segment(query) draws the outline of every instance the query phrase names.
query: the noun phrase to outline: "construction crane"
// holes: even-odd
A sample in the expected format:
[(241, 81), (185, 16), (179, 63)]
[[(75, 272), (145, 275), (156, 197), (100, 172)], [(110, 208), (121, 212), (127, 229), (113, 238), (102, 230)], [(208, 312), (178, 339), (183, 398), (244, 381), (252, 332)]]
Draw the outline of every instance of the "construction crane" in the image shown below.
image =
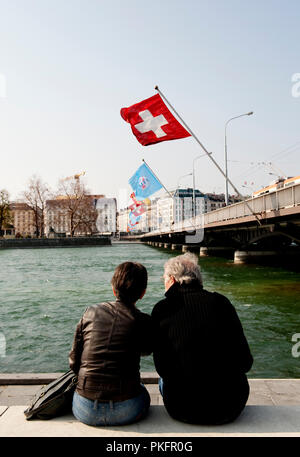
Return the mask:
[(79, 173), (65, 178), (64, 177), (63, 181), (71, 179), (74, 179), (79, 180), (80, 176), (85, 175), (85, 173), (87, 172), (83, 171)]
[[(84, 174), (87, 172), (83, 171), (81, 172), (68, 177), (64, 178), (61, 179), (62, 182), (72, 179), (75, 179), (75, 187), (74, 189), (75, 191), (79, 189), (79, 180), (80, 176), (86, 175)], [(58, 195), (56, 198), (56, 200), (62, 200), (66, 198), (66, 196), (64, 195)]]

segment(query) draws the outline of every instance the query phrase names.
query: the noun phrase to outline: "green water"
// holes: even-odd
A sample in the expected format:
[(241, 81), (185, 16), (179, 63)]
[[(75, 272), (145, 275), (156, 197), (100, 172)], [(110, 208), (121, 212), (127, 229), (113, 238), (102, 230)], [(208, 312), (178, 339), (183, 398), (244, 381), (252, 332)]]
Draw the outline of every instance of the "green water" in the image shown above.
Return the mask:
[[(165, 261), (176, 253), (143, 245), (132, 245), (121, 244), (112, 246), (80, 248), (38, 249), (16, 249), (0, 251), (1, 270), (0, 275), (0, 336), (5, 337), (6, 349), (0, 352), (0, 372), (59, 372), (68, 370), (68, 353), (71, 347), (75, 327), (86, 307), (104, 300), (113, 300), (110, 282), (114, 268), (120, 263), (126, 260), (135, 260), (145, 264), (149, 275), (149, 283), (146, 295), (137, 305), (141, 310), (150, 313), (154, 304), (163, 297), (164, 291), (161, 278)], [(204, 286), (208, 291), (217, 291), (227, 296), (235, 307), (242, 322), (254, 359), (254, 364), (248, 376), (255, 378), (268, 377), (300, 377), (300, 357), (292, 357), (292, 336), (296, 333), (300, 333), (300, 292), (299, 273), (278, 268), (273, 268), (254, 265), (234, 265), (232, 261), (219, 258), (201, 258), (199, 262), (202, 270)], [(143, 358), (141, 368), (144, 372), (154, 370), (152, 356)], [(220, 349), (216, 356), (216, 365), (220, 358), (227, 357), (222, 351), (222, 341), (220, 341)]]

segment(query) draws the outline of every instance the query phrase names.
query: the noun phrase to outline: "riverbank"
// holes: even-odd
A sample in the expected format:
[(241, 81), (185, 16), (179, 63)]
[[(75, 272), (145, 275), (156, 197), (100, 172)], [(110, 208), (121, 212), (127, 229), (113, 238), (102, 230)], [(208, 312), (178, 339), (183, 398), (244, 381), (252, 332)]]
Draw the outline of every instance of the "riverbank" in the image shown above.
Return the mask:
[(21, 249), (25, 248), (29, 249), (36, 248), (48, 248), (71, 247), (79, 247), (98, 246), (111, 245), (111, 241), (110, 237), (106, 236), (99, 236), (95, 237), (79, 237), (57, 238), (28, 238), (0, 239), (0, 249)]

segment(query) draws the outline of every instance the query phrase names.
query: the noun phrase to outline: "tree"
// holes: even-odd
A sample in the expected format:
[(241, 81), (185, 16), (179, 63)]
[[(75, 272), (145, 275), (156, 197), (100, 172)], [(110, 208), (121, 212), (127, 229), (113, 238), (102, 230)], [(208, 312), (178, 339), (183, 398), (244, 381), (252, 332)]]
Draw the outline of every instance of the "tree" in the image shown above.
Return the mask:
[(11, 219), (10, 208), (9, 195), (8, 191), (4, 189), (3, 189), (1, 190), (0, 191), (0, 235), (2, 235), (4, 228), (6, 228), (10, 223), (11, 225)]
[(50, 198), (51, 192), (49, 189), (47, 184), (43, 182), (39, 176), (33, 175), (29, 180), (27, 189), (23, 193), (23, 197), (28, 205), (34, 212), (35, 232), (37, 237), (43, 237), (45, 234), (45, 212), (46, 200)]
[(83, 183), (80, 182), (78, 177), (74, 176), (73, 179), (68, 178), (60, 180), (59, 185), (59, 194), (57, 198), (57, 205), (60, 213), (58, 217), (65, 217), (67, 218), (70, 235), (72, 237), (77, 233), (91, 234), (96, 231), (96, 226), (97, 212), (95, 208), (93, 199), (90, 195), (88, 190)]

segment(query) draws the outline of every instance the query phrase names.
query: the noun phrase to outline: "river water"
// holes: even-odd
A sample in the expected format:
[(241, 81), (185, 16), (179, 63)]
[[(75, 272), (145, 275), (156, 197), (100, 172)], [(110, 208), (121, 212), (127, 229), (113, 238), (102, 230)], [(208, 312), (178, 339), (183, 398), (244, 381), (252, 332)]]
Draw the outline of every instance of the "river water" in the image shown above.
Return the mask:
[[(154, 304), (163, 297), (164, 291), (162, 279), (163, 264), (170, 256), (179, 255), (176, 252), (137, 244), (117, 244), (112, 246), (78, 248), (36, 249), (13, 249), (0, 251), (1, 270), (0, 275), (0, 372), (60, 372), (68, 370), (68, 353), (72, 344), (75, 327), (87, 306), (106, 300), (113, 300), (110, 282), (115, 267), (120, 263), (127, 260), (138, 261), (144, 264), (148, 270), (149, 282), (146, 295), (137, 305), (142, 311), (150, 313)], [(210, 291), (216, 291), (227, 296), (235, 307), (240, 318), (254, 358), (254, 364), (248, 375), (253, 378), (296, 378), (300, 376), (300, 357), (295, 357), (297, 351), (291, 351), (296, 342), (292, 342), (293, 335), (300, 332), (300, 291), (299, 272), (276, 268), (253, 265), (235, 265), (233, 261), (221, 258), (210, 257), (199, 259), (205, 288)], [(142, 358), (141, 371), (154, 371), (152, 356)], [(220, 349), (215, 359), (226, 357), (222, 352), (222, 341), (220, 341)]]

